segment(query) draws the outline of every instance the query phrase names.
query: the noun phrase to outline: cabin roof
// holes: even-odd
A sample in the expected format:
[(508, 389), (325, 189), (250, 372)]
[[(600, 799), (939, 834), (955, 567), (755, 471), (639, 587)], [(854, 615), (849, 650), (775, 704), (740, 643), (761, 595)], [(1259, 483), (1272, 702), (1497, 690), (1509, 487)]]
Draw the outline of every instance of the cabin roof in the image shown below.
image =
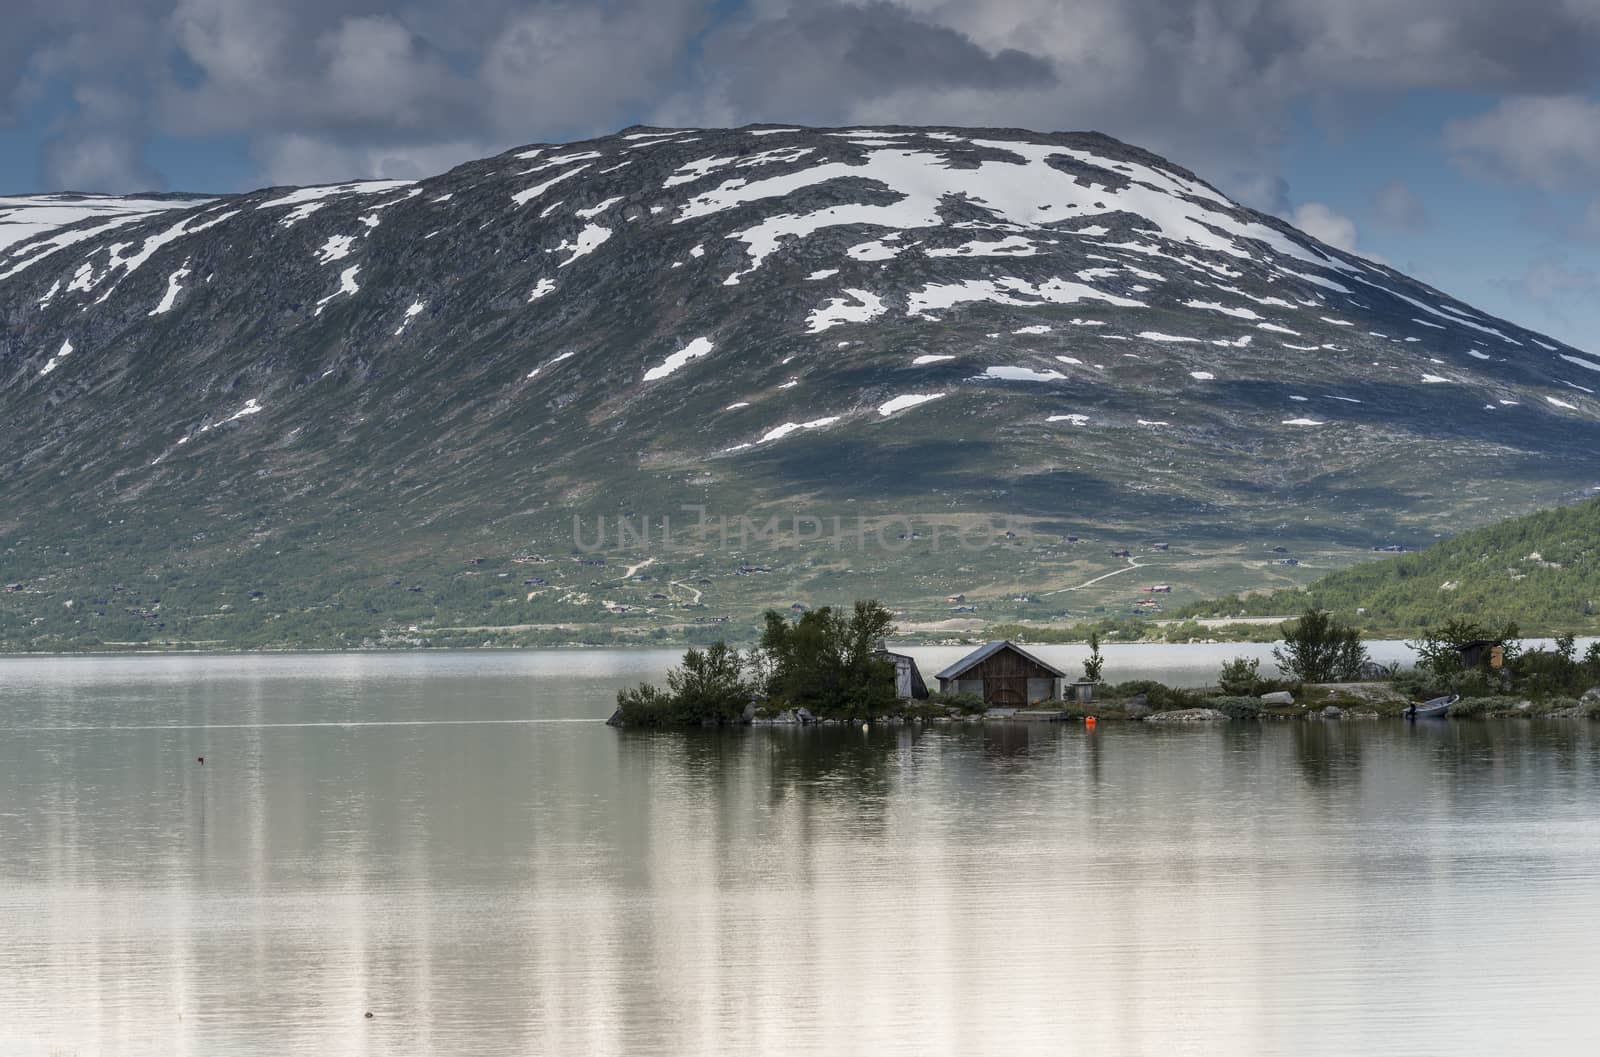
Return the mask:
[(950, 679), (957, 678), (963, 673), (1005, 649), (1010, 649), (1026, 659), (1058, 676), (1066, 676), (1064, 671), (1024, 650), (1008, 640), (999, 640), (990, 642), (936, 674), (935, 679)]

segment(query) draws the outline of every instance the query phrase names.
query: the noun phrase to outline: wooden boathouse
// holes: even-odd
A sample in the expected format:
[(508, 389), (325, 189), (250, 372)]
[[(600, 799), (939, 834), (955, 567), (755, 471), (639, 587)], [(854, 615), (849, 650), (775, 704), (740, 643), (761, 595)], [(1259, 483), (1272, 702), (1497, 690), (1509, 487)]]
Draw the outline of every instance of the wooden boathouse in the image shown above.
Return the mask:
[(906, 654), (896, 653), (881, 645), (875, 652), (875, 656), (892, 664), (895, 668), (896, 694), (898, 698), (906, 700), (929, 698), (929, 692), (914, 658)]
[(1000, 640), (989, 643), (941, 671), (936, 676), (941, 692), (971, 693), (980, 696), (987, 707), (1025, 708), (1038, 702), (1062, 698), (1065, 689), (1066, 673), (1008, 641)]

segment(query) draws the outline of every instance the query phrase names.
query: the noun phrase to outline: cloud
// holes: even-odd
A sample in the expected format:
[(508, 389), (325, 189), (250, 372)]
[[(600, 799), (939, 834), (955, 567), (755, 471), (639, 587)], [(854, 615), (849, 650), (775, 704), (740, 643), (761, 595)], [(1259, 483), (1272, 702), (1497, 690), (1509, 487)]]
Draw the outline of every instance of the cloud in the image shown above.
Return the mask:
[(1405, 183), (1397, 180), (1386, 183), (1372, 193), (1369, 203), (1370, 211), (1379, 224), (1388, 228), (1409, 231), (1422, 231), (1431, 225), (1431, 219), (1423, 202)]
[(1309, 202), (1296, 207), (1291, 217), (1291, 222), (1306, 233), (1332, 247), (1353, 253), (1357, 251), (1357, 226), (1352, 220), (1321, 203)]
[(1580, 95), (1518, 96), (1504, 100), (1488, 111), (1475, 117), (1451, 122), (1445, 128), (1445, 142), (1459, 164), (1480, 175), (1529, 184), (1549, 192), (1589, 185), (1600, 179), (1600, 103)]
[(692, 39), (704, 26), (706, 4), (692, 0), (644, 0), (640, 2), (598, 5), (552, 4), (510, 15), (486, 47), (478, 77), (486, 112), (495, 127), (514, 139), (550, 138), (570, 131), (585, 135), (615, 129), (629, 109), (655, 103), (686, 61)]
[(325, 137), (294, 133), (259, 137), (251, 147), (251, 155), (258, 165), (264, 186), (337, 183), (354, 177), (377, 179), (418, 179), (444, 172), (457, 165), (493, 153), (489, 144), (474, 140), (443, 142), (399, 143), (384, 145), (342, 143)]
[(1504, 93), (1526, 100), (1527, 113), (1493, 111), (1455, 130), (1454, 152), (1519, 179), (1555, 182), (1569, 161), (1593, 168), (1581, 104), (1600, 53), (1600, 5), (1593, 0), (1031, 0), (742, 0), (322, 0), (9, 0), (0, 45), (0, 121), (55, 91), (117, 93), (133, 111), (118, 123), (71, 109), (54, 130), (50, 180), (98, 170), (117, 182), (141, 175), (140, 146), (150, 138), (243, 137), (267, 174), (393, 164), (474, 143), (509, 144), (596, 134), (645, 116), (680, 123), (904, 121), (1101, 130), (1167, 155), (1254, 204), (1281, 209), (1287, 197), (1277, 160), (1289, 108), (1305, 102), (1321, 113), (1365, 114), (1383, 96), (1423, 88)]

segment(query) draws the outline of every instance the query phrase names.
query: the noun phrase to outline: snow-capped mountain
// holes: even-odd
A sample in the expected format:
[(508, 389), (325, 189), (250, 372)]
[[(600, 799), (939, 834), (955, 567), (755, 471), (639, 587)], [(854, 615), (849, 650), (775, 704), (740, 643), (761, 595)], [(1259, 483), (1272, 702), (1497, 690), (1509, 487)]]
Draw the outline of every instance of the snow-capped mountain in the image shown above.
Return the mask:
[[(366, 182), (208, 198), (0, 197), (0, 391), (4, 574), (17, 581), (95, 584), (134, 577), (131, 564), (255, 583), (265, 549), (299, 555), (272, 573), (312, 600), (333, 568), (373, 584), (397, 563), (559, 545), (571, 518), (672, 513), (687, 504), (742, 514), (794, 508), (997, 513), (1102, 531), (1207, 538), (1217, 556), (1262, 527), (1279, 525), (1352, 546), (1516, 512), (1592, 485), (1600, 442), (1600, 359), (1480, 312), (1384, 266), (1321, 244), (1277, 219), (1242, 208), (1181, 167), (1100, 135), (947, 128), (635, 130), (584, 143), (526, 147), (419, 182)], [(905, 602), (944, 591), (908, 556), (874, 573)]]

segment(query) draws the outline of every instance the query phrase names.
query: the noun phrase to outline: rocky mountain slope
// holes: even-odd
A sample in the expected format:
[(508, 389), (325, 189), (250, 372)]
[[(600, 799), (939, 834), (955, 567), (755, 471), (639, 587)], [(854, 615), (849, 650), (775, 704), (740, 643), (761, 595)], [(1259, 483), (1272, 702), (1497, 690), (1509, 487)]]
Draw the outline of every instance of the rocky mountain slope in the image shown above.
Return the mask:
[[(507, 641), (485, 627), (561, 635), (611, 624), (683, 630), (780, 600), (829, 601), (872, 591), (924, 621), (948, 616), (947, 595), (968, 594), (984, 619), (1114, 608), (1141, 582), (1128, 575), (1070, 593), (1084, 581), (1149, 564), (1191, 598), (1300, 578), (1301, 568), (1273, 565), (1262, 545), (1289, 540), (1307, 569), (1348, 563), (1378, 542), (1419, 540), (1580, 494), (1595, 483), (1600, 436), (1600, 359), (1482, 313), (1379, 264), (1326, 247), (1274, 218), (1243, 209), (1181, 167), (1100, 135), (946, 128), (634, 130), (590, 142), (522, 148), (418, 182), (367, 182), (212, 198), (0, 198), (0, 576), (21, 587), (0, 597), (0, 642), (12, 648), (119, 642)], [(975, 531), (994, 518), (1011, 526), (982, 546), (938, 546), (939, 523)], [(661, 549), (661, 518), (671, 517), (674, 550)], [(775, 514), (785, 533), (760, 535)]]

